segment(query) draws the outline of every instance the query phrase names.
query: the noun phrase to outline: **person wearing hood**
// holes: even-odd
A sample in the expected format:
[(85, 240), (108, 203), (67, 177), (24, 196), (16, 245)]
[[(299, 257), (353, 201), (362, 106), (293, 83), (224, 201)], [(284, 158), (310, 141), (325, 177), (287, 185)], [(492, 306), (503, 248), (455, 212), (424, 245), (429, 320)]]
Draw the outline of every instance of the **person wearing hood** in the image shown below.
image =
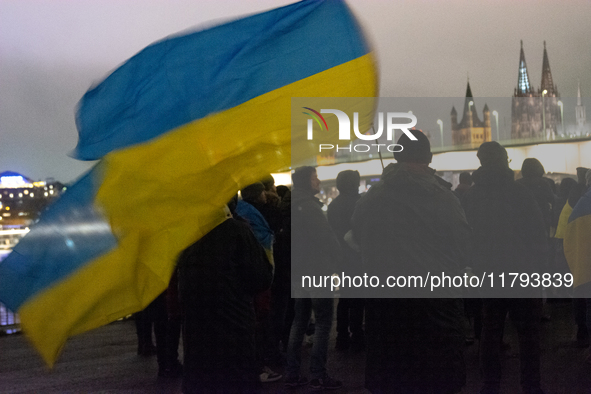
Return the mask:
[(545, 170), (543, 166), (538, 159), (532, 158), (526, 158), (522, 164), (521, 173), (522, 177), (516, 181), (529, 189), (537, 203), (543, 215), (546, 231), (549, 233), (552, 222), (552, 208), (555, 203), (555, 196), (551, 188), (547, 178), (544, 178)]
[[(292, 264), (292, 294), (295, 299), (295, 316), (292, 324), (288, 346), (285, 386), (294, 387), (309, 384), (312, 389), (339, 389), (343, 383), (330, 377), (326, 369), (329, 337), (332, 325), (334, 304), (334, 294), (326, 287), (305, 286), (303, 276), (329, 277), (337, 271), (337, 264), (340, 259), (340, 245), (322, 210), (323, 204), (314, 196), (320, 192), (320, 182), (314, 167), (300, 167), (292, 174), (293, 188), (291, 196)], [(300, 374), (302, 342), (313, 310), (315, 318), (315, 329), (311, 353), (310, 366), (311, 381)]]
[[(360, 247), (366, 272), (370, 275), (405, 277), (432, 274), (444, 272), (448, 275), (457, 275), (465, 265), (465, 256), (470, 230), (459, 201), (448, 187), (437, 179), (435, 171), (429, 167), (432, 156), (428, 139), (420, 130), (410, 130), (417, 140), (411, 140), (405, 133), (397, 142), (404, 149), (394, 154), (397, 163), (388, 165), (384, 170), (381, 181), (372, 187), (359, 201), (352, 220), (353, 239)], [(408, 298), (415, 294), (411, 288), (387, 288), (387, 293), (376, 294), (384, 298), (366, 298), (366, 338), (367, 348), (365, 386), (371, 393), (458, 393), (465, 383), (465, 367), (463, 357), (464, 336), (462, 303), (455, 289), (443, 289), (442, 298)]]
[[(339, 194), (329, 205), (327, 211), (327, 218), (339, 241), (343, 252), (342, 271), (349, 275), (356, 275), (363, 274), (361, 264), (361, 255), (351, 248), (345, 240), (345, 235), (351, 228), (351, 220), (356, 204), (359, 199), (360, 175), (358, 171), (346, 170), (337, 174), (336, 184)], [(363, 329), (364, 298), (348, 298), (347, 293), (347, 288), (342, 288), (340, 294), (337, 310), (337, 329), (336, 350), (347, 350), (351, 345), (354, 350), (363, 350), (365, 346), (365, 335)]]
[[(514, 172), (509, 168), (507, 151), (496, 141), (482, 143), (477, 154), (482, 166), (472, 174), (474, 184), (465, 195), (463, 204), (468, 222), (473, 228), (471, 247), (471, 265), (477, 275), (484, 272), (497, 276), (502, 273), (542, 274), (547, 272), (547, 237), (542, 214), (530, 191), (524, 186), (514, 181)], [(501, 365), (500, 358), (502, 338), (505, 319), (508, 313), (518, 333), (522, 389), (525, 394), (542, 393), (540, 369), (540, 323), (542, 310), (541, 289), (532, 287), (524, 288), (520, 287), (502, 289), (503, 294), (490, 293), (483, 300), (483, 324), (481, 338), (481, 367), (483, 375), (482, 394), (501, 393)]]

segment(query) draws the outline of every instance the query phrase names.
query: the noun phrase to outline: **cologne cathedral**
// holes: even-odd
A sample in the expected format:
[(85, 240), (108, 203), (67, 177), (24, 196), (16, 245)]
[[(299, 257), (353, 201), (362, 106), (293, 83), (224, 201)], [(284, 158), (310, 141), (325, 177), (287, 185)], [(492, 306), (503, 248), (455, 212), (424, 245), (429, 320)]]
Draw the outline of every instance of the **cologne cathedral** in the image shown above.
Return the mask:
[(518, 81), (512, 100), (512, 114), (511, 139), (529, 139), (552, 140), (556, 138), (557, 127), (561, 121), (561, 113), (558, 104), (560, 97), (556, 86), (554, 85), (550, 68), (545, 41), (544, 46), (542, 72), (541, 85), (536, 92), (531, 84), (527, 69), (523, 47), (523, 41), (521, 41), (521, 48), (519, 64)]

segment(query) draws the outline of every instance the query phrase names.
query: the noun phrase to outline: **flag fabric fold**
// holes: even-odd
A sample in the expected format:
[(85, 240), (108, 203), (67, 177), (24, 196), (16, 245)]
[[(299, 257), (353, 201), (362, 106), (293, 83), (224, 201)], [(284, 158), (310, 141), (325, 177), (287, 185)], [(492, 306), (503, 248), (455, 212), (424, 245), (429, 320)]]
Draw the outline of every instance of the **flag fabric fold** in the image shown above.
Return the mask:
[[(289, 169), (291, 162), (291, 97), (375, 97), (377, 89), (376, 69), (372, 55), (352, 14), (341, 0), (301, 2), (198, 32), (168, 38), (144, 49), (87, 92), (80, 102), (77, 114), (79, 137), (76, 155), (80, 159), (101, 161), (41, 216), (40, 220), (0, 265), (0, 300), (20, 315), (22, 328), (49, 366), (53, 365), (68, 337), (100, 326), (143, 308), (167, 287), (179, 253), (224, 220), (223, 207), (236, 191), (262, 178), (266, 173)], [(316, 152), (299, 152), (312, 158)]]

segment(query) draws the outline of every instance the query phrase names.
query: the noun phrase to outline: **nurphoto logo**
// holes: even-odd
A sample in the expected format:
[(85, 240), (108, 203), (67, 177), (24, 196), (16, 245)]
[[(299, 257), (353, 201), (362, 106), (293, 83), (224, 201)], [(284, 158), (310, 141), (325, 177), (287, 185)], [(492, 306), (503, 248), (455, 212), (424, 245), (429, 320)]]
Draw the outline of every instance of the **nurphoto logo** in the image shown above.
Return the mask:
[[(385, 117), (383, 112), (377, 113), (377, 120), (378, 126), (373, 128), (374, 134), (366, 134), (359, 130), (359, 116), (358, 112), (353, 112), (353, 131), (356, 138), (363, 141), (377, 141), (381, 137), (385, 128), (387, 141), (393, 141), (394, 137), (394, 130), (398, 129), (404, 133), (412, 140), (418, 140), (409, 130), (416, 126), (417, 122), (416, 116), (411, 113), (395, 112), (386, 112)], [(332, 114), (336, 116), (338, 121), (338, 132), (339, 140), (347, 140), (351, 141), (351, 121), (349, 117), (345, 112), (335, 109), (321, 109), (319, 112), (309, 107), (302, 107), (308, 111), (302, 113), (311, 117), (307, 122), (307, 140), (313, 140), (314, 122), (319, 126), (321, 131), (328, 132), (328, 125), (322, 114)], [(319, 144), (319, 153), (323, 150), (348, 150), (350, 153), (352, 149), (357, 152), (368, 152), (372, 146), (376, 147), (379, 152), (381, 147), (385, 147), (390, 152), (398, 152), (402, 151), (403, 147), (397, 144), (355, 144), (353, 147), (352, 143), (346, 146), (342, 146), (330, 144)], [(399, 123), (394, 121), (398, 119), (406, 119), (411, 121), (407, 123)]]

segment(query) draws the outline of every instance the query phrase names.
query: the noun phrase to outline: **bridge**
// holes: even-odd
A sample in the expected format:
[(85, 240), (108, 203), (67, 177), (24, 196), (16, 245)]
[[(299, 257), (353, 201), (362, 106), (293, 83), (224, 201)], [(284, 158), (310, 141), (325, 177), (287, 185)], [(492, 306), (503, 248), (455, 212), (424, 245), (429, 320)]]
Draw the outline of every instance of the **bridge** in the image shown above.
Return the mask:
[[(509, 167), (515, 171), (519, 171), (525, 158), (536, 158), (542, 163), (547, 173), (563, 175), (575, 175), (577, 166), (591, 168), (591, 137), (580, 138), (564, 139), (552, 141), (520, 142), (510, 141), (500, 141), (506, 149), (510, 160)], [(440, 172), (450, 172), (473, 171), (481, 166), (476, 155), (478, 147), (472, 147), (460, 149), (449, 147), (444, 148), (433, 148), (433, 159), (430, 166)], [(322, 165), (317, 168), (318, 177), (322, 181), (333, 181), (340, 171), (353, 169), (359, 171), (362, 177), (380, 176), (382, 172), (382, 163), (375, 152), (370, 159), (368, 156), (365, 160), (345, 162), (341, 157), (342, 162), (336, 164)], [(291, 185), (291, 178), (289, 172), (273, 174), (277, 185)], [(395, 162), (391, 153), (382, 153), (384, 167)]]

